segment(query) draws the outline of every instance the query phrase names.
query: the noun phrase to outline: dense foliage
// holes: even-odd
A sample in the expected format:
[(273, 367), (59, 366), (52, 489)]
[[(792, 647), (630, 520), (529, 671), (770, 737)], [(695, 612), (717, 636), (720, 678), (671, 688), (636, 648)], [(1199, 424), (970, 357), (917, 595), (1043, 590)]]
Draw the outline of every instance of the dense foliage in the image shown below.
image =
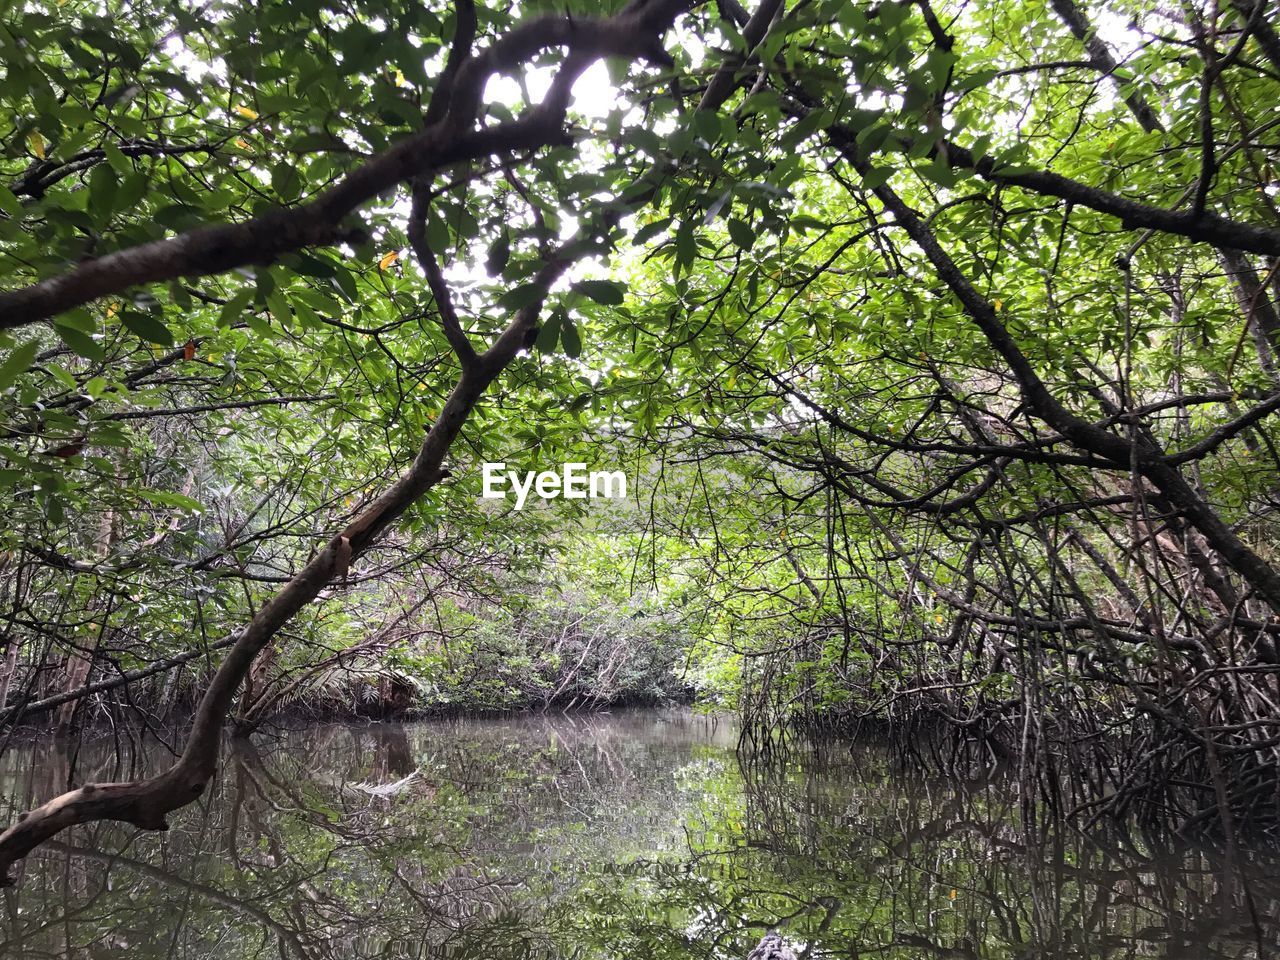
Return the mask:
[[(973, 759), (1019, 757), (1025, 781), (1074, 816), (1133, 812), (1174, 828), (1268, 829), (1280, 822), (1280, 567), (1274, 555), (1280, 365), (1279, 38), (1265, 0), (1159, 7), (1143, 2), (962, 2), (634, 3), (605, 20), (593, 4), (452, 5), (278, 0), (261, 5), (67, 2), (9, 9), (0, 25), (0, 293), (4, 659), (0, 679), (5, 718), (74, 726), (114, 713), (160, 714), (201, 704), (182, 770), (182, 797), (209, 779), (198, 753), (230, 710), (245, 731), (292, 705), (381, 712), (454, 706), (570, 706), (697, 693), (762, 725), (928, 719), (950, 725)], [(628, 471), (633, 496), (625, 505), (560, 500), (523, 509), (480, 498), (482, 462), (535, 470), (571, 461)]]

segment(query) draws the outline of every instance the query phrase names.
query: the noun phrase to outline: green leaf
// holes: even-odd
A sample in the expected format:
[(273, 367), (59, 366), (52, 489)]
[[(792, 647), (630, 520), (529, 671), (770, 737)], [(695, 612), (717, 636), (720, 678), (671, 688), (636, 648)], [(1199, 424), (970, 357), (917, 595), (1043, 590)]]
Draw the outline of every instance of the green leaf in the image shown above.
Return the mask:
[(31, 340), (13, 349), (0, 365), (0, 389), (6, 388), (14, 382), (16, 378), (29, 369), (39, 351), (39, 345), (37, 341)]
[(1000, 69), (992, 67), (978, 70), (960, 79), (956, 84), (958, 91), (967, 91), (977, 89), (985, 86), (1000, 73)]
[(829, 112), (824, 110), (813, 110), (787, 130), (781, 141), (784, 146), (797, 144), (817, 131), (830, 125), (833, 119)]
[(272, 187), (281, 198), (287, 201), (295, 200), (299, 195), (302, 189), (302, 180), (295, 165), (291, 163), (279, 163), (272, 167), (270, 174)]
[(98, 329), (97, 320), (85, 309), (81, 308), (59, 315), (54, 321), (55, 325), (76, 330), (88, 334), (96, 333)]
[(124, 177), (117, 188), (114, 199), (117, 209), (128, 210), (138, 205), (146, 194), (149, 183), (149, 177), (144, 172), (134, 172)]
[(295, 300), (292, 305), (294, 314), (302, 328), (305, 330), (313, 330), (318, 329), (324, 325), (318, 316), (310, 306), (300, 300)]
[(442, 220), (434, 217), (427, 220), (426, 227), (426, 236), (428, 247), (436, 254), (441, 257), (451, 250), (451, 238), (447, 224)]
[(527, 283), (515, 287), (501, 295), (498, 300), (498, 304), (505, 309), (512, 311), (520, 310), (538, 301), (543, 295), (543, 288), (540, 284), (532, 283)]
[(736, 245), (745, 250), (750, 250), (756, 239), (755, 231), (743, 220), (730, 218), (727, 222), (727, 229), (730, 237)]
[(642, 245), (667, 230), (672, 221), (671, 218), (665, 218), (654, 222), (647, 224), (637, 231), (631, 242), (638, 246)]
[(175, 341), (172, 333), (161, 321), (151, 314), (130, 310), (124, 310), (120, 316), (121, 322), (131, 331), (144, 341), (161, 345), (172, 345)]
[(497, 276), (502, 274), (510, 259), (510, 237), (504, 230), (490, 247), (486, 259), (486, 270), (490, 276)]
[(540, 353), (549, 353), (555, 350), (560, 334), (563, 323), (566, 317), (563, 309), (557, 308), (539, 330), (534, 346)]
[(105, 143), (103, 147), (104, 156), (113, 171), (120, 177), (128, 177), (133, 171), (131, 163), (122, 151), (112, 143)]
[(143, 499), (158, 505), (178, 508), (191, 513), (201, 514), (204, 509), (200, 502), (190, 497), (172, 491), (152, 490), (137, 490), (136, 493)]
[(21, 219), (24, 213), (23, 207), (14, 194), (4, 186), (0, 186), (0, 211), (15, 219)]
[(249, 290), (243, 290), (225, 304), (219, 314), (217, 324), (219, 328), (232, 326), (237, 322), (253, 300), (253, 292)]
[(933, 160), (917, 164), (917, 171), (927, 179), (944, 188), (950, 188), (954, 186), (958, 179), (954, 171), (944, 162)]
[(675, 272), (678, 277), (682, 270), (687, 270), (692, 264), (697, 255), (697, 245), (692, 221), (682, 223), (675, 236), (676, 255), (675, 260)]
[(694, 115), (695, 126), (700, 136), (709, 143), (714, 144), (719, 138), (721, 130), (719, 119), (714, 111), (700, 110)]
[(276, 288), (267, 295), (266, 302), (272, 316), (281, 327), (287, 329), (292, 326), (293, 318), (293, 312), (288, 299), (280, 289)]
[(560, 334), (560, 341), (567, 355), (572, 358), (580, 357), (582, 347), (581, 340), (576, 326), (566, 315), (563, 319)]
[(49, 363), (46, 367), (47, 371), (57, 379), (66, 389), (71, 390), (77, 389), (78, 382), (74, 376), (62, 366), (56, 363)]
[(331, 282), (348, 301), (354, 304), (358, 297), (358, 289), (355, 279), (350, 271), (340, 265), (335, 265)]
[(600, 304), (613, 306), (620, 305), (624, 302), (626, 289), (625, 285), (614, 281), (594, 280), (582, 280), (573, 284), (573, 289)]
[(156, 211), (152, 217), (156, 222), (178, 233), (199, 225), (201, 221), (200, 211), (190, 206), (182, 204), (170, 204)]
[(102, 346), (89, 334), (81, 330), (55, 322), (54, 327), (65, 344), (76, 353), (89, 360), (101, 360), (105, 355)]
[(868, 189), (874, 189), (885, 184), (895, 171), (891, 168), (879, 167), (873, 167), (862, 177), (863, 185)]
[(113, 204), (118, 186), (118, 181), (115, 173), (109, 164), (98, 164), (93, 170), (89, 179), (89, 207), (99, 218), (106, 219), (113, 211)]
[(300, 253), (291, 268), (295, 273), (320, 279), (328, 279), (335, 276), (338, 266), (330, 259), (305, 253)]

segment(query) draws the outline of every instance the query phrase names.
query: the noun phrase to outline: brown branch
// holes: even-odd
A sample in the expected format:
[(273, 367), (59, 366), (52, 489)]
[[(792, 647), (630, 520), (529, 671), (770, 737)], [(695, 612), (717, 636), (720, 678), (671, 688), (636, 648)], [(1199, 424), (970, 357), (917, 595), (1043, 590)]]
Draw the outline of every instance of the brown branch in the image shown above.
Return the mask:
[(412, 205), (407, 232), (410, 244), (424, 272), (438, 312), (442, 328), (448, 342), (464, 368), (476, 363), (476, 355), (471, 343), (462, 327), (445, 280), (435, 255), (427, 241), (425, 229), (425, 222), (429, 205), (429, 190), (424, 180), (415, 183), (412, 193)]
[(1280, 71), (1280, 36), (1267, 18), (1265, 10), (1269, 0), (1232, 0), (1232, 4), (1242, 15), (1246, 21), (1253, 24), (1253, 36), (1275, 70)]
[[(755, 51), (766, 35), (771, 24), (783, 12), (784, 0), (764, 0), (742, 27), (742, 36), (748, 56)], [(717, 110), (740, 84), (735, 75), (738, 69), (729, 60), (719, 66), (709, 83), (699, 103), (699, 110)]]
[(201, 648), (187, 651), (143, 667), (120, 672), (112, 678), (77, 687), (72, 690), (27, 703), (16, 703), (10, 706), (0, 707), (0, 725), (18, 722), (35, 714), (43, 713), (65, 703), (76, 701), (89, 696), (119, 688), (133, 682), (168, 671), (205, 655), (209, 652), (231, 646), (237, 638), (237, 633)]
[(228, 410), (243, 410), (266, 406), (276, 406), (297, 403), (315, 403), (336, 399), (339, 395), (333, 392), (313, 395), (292, 395), (245, 400), (207, 403), (177, 408), (161, 408), (119, 411), (108, 413), (98, 418), (102, 421), (119, 421), (195, 415), (196, 414)]
[(947, 140), (944, 147), (952, 165), (972, 169), (991, 182), (1015, 186), (1042, 195), (1054, 196), (1120, 219), (1125, 229), (1151, 229), (1224, 248), (1270, 255), (1280, 255), (1280, 230), (1240, 222), (1209, 212), (1200, 213), (1172, 210), (1141, 202), (1073, 180), (1050, 171), (1003, 168), (999, 162), (990, 157), (975, 158), (971, 151)]
[(1218, 428), (1204, 438), (1167, 458), (1170, 464), (1181, 464), (1203, 459), (1228, 440), (1256, 424), (1271, 414), (1280, 409), (1280, 394), (1275, 394), (1255, 406), (1241, 416)]
[[(1242, 541), (1195, 490), (1152, 439), (1139, 433), (1128, 438), (1095, 425), (1074, 413), (1055, 398), (998, 316), (992, 304), (969, 282), (918, 214), (888, 184), (880, 184), (871, 190), (930, 262), (935, 272), (960, 303), (991, 346), (1008, 365), (1029, 410), (1078, 448), (1112, 463), (1118, 468), (1133, 470), (1150, 481), (1168, 505), (1179, 511), (1207, 540), (1227, 564), (1251, 584), (1272, 609), (1280, 612), (1280, 573)], [(838, 124), (827, 130), (827, 137), (846, 162), (865, 178), (873, 170), (870, 162), (859, 153), (854, 132)]]
[(473, 0), (459, 0), (456, 4), (455, 31), (447, 60), (434, 90), (424, 118), (425, 125), (429, 127), (443, 119), (450, 110), (452, 95), (458, 72), (469, 55), (475, 39), (477, 19)]

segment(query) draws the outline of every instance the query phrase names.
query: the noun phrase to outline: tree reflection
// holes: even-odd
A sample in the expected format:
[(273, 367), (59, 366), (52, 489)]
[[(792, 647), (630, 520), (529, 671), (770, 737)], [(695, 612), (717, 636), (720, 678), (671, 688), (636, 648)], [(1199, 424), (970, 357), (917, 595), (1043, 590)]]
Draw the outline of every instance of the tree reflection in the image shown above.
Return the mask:
[[(810, 747), (751, 760), (736, 752), (732, 729), (684, 714), (637, 714), (415, 725), (319, 726), (228, 746), (216, 787), (194, 815), (180, 818), (168, 835), (136, 834), (108, 825), (76, 831), (31, 859), (23, 885), (7, 892), (0, 953), (7, 957), (257, 957), (740, 958), (770, 928), (779, 928), (799, 957), (966, 958), (1244, 958), (1276, 952), (1280, 894), (1267, 857), (1237, 853), (1230, 867), (1211, 851), (1159, 849), (1137, 836), (1115, 832), (1087, 837), (1023, 824), (1024, 807), (1009, 780), (946, 782), (908, 773), (883, 750)], [(164, 746), (124, 747), (102, 740), (74, 758), (44, 742), (13, 747), (0, 761), (5, 804), (12, 806), (106, 765), (162, 763)]]

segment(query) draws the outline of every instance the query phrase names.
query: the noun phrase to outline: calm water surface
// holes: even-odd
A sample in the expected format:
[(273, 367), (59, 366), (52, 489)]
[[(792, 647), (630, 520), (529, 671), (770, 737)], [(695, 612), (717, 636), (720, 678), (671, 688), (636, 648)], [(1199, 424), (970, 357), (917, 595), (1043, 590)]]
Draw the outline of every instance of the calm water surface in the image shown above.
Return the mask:
[[(732, 725), (679, 712), (627, 712), (613, 715), (387, 725), (322, 725), (229, 747), (217, 784), (203, 803), (179, 814), (165, 836), (105, 824), (73, 831), (31, 858), (19, 889), (5, 891), (0, 950), (3, 957), (326, 958), (741, 958), (769, 926), (783, 930), (801, 958), (1280, 958), (1280, 873), (1275, 860), (1254, 852), (1236, 855), (1232, 869), (1207, 850), (1157, 850), (1131, 837), (1029, 841), (1019, 826), (1017, 793), (1005, 782), (963, 785), (902, 772), (884, 749), (833, 747), (766, 762), (740, 757)], [(0, 801), (5, 819), (68, 782), (136, 775), (165, 762), (165, 746), (97, 738), (72, 754), (50, 742), (12, 745), (0, 759)]]

